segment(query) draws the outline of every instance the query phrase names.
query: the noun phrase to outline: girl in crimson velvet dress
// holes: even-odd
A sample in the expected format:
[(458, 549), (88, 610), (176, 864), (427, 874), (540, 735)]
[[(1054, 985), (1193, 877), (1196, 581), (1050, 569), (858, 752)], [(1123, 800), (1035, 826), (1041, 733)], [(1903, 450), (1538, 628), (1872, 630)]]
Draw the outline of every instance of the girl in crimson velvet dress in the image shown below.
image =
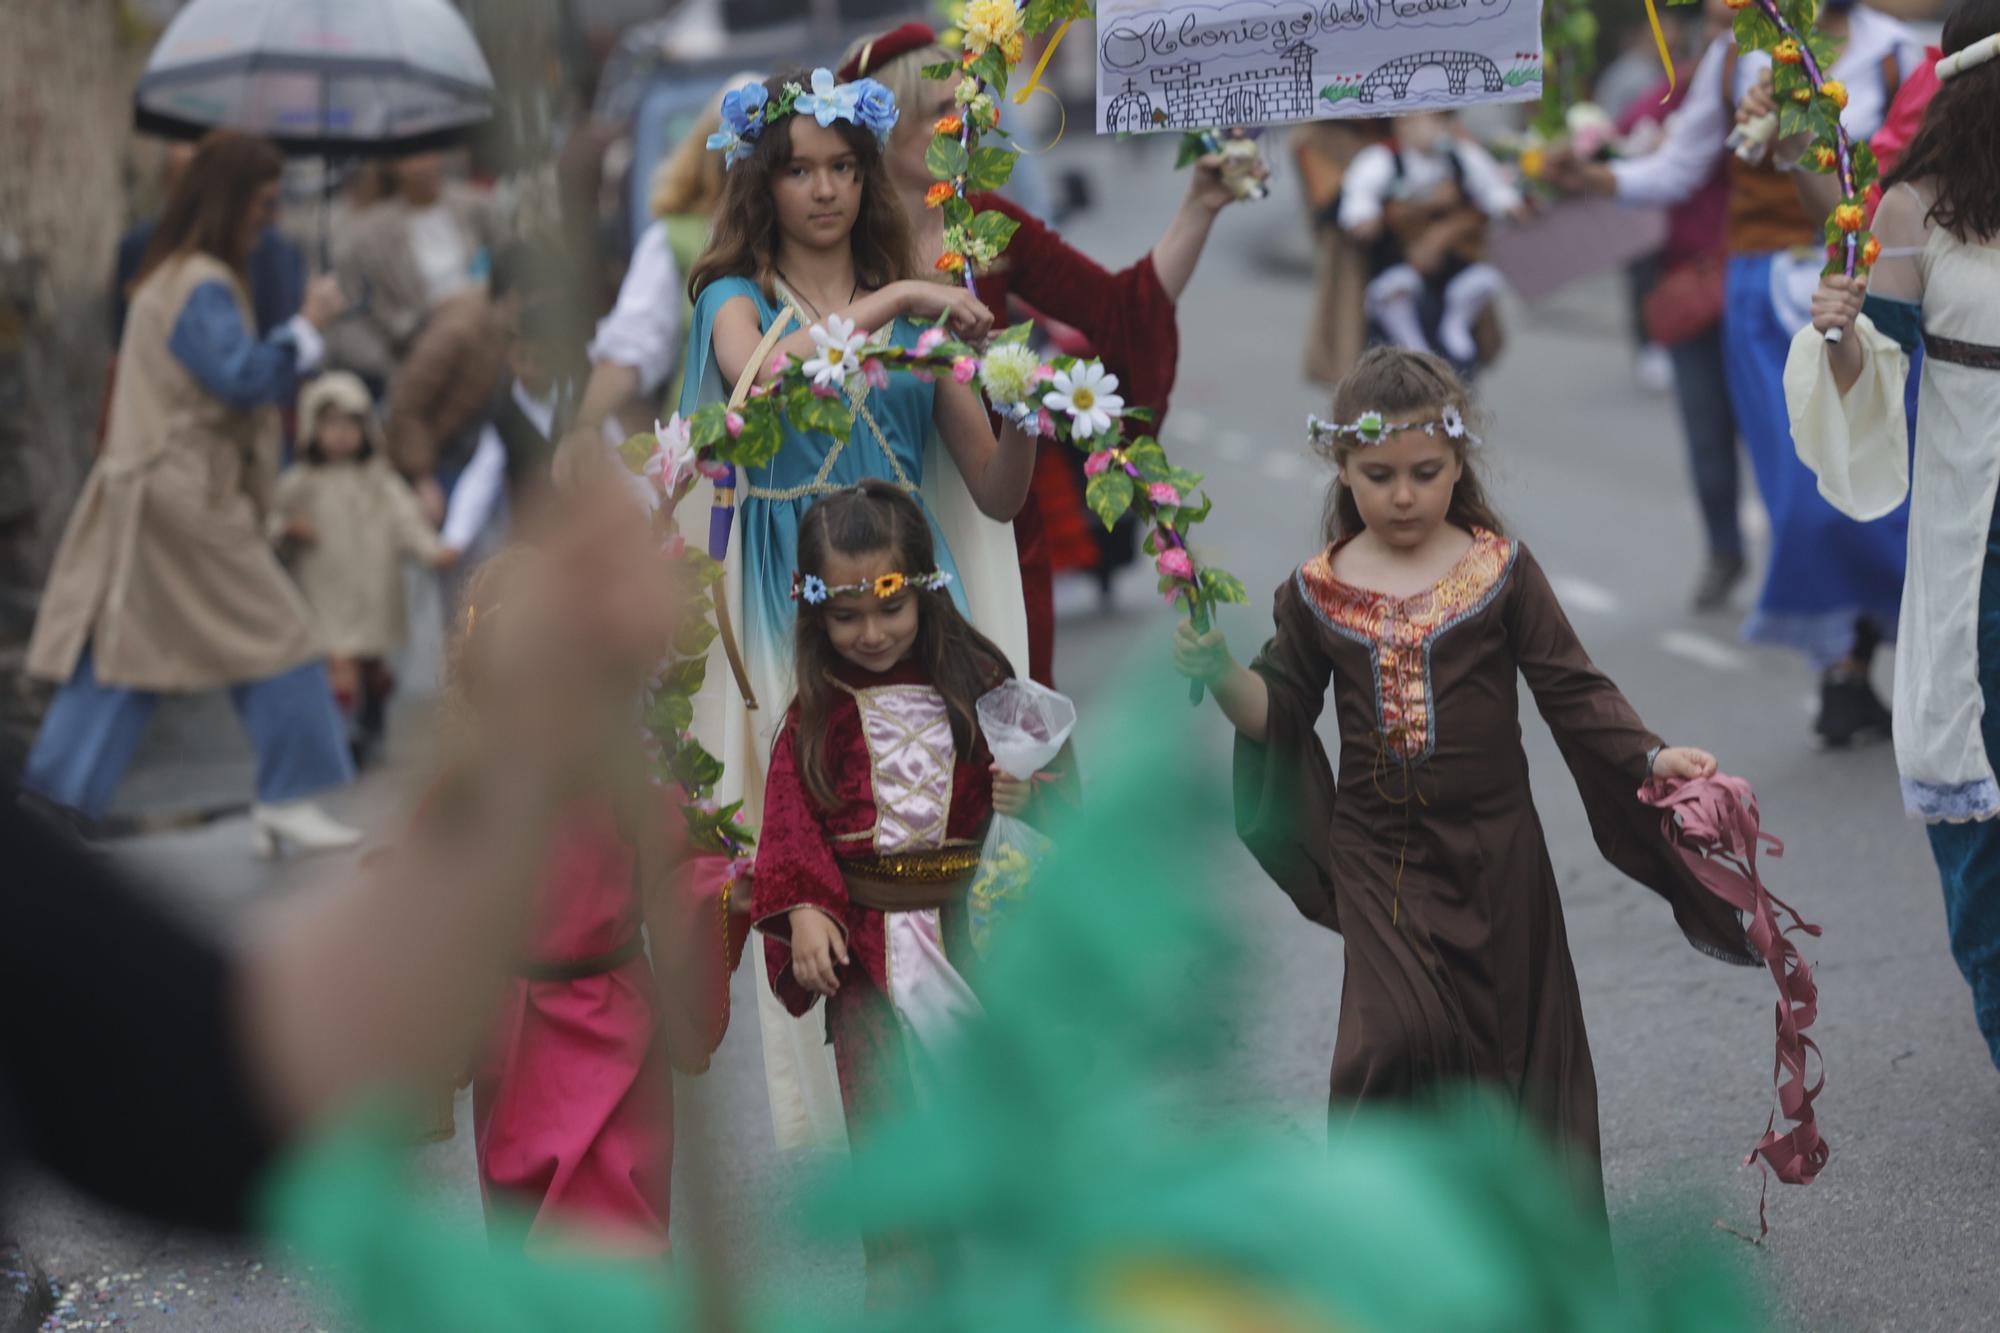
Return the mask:
[[(488, 1049), (474, 1080), (475, 1135), (481, 1189), (496, 1236), (526, 1216), (531, 1249), (578, 1231), (620, 1250), (655, 1253), (666, 1251), (672, 1136), (672, 1068), (699, 1074), (720, 1041), (728, 1018), (728, 981), (747, 934), (741, 914), (728, 912), (731, 868), (726, 858), (686, 854), (677, 791), (654, 785), (643, 771), (643, 754), (606, 754), (597, 789), (576, 791), (552, 841), (536, 910)], [(485, 686), (497, 655), (515, 651), (504, 591), (535, 575), (533, 556), (517, 548), (490, 561), (469, 590), (467, 616), (450, 661), (450, 697), (455, 722), (475, 727), (493, 704)]]
[[(972, 194), (975, 209), (1000, 211), (1021, 225), (1004, 253), (976, 282), (977, 296), (1000, 326), (1010, 322), (1010, 298), (1025, 304), (1042, 328), (1056, 320), (1081, 338), (1063, 351), (1096, 356), (1119, 378), (1126, 400), (1153, 409), (1155, 432), (1164, 418), (1175, 377), (1179, 349), (1176, 302), (1189, 282), (1219, 212), (1237, 197), (1221, 177), (1219, 155), (1198, 160), (1186, 196), (1150, 252), (1115, 274), (1065, 242), (1055, 231), (998, 193)], [(925, 196), (936, 182), (924, 160), (937, 120), (955, 111), (954, 82), (923, 79), (923, 67), (957, 60), (924, 24), (913, 22), (851, 46), (838, 73), (842, 80), (873, 78), (891, 90), (903, 111), (884, 151), (889, 176), (913, 228), (920, 271), (930, 273), (944, 251), (943, 213), (926, 205)], [(1103, 560), (1129, 561), (1132, 543), (1114, 544), (1082, 503), (1081, 454), (1053, 444), (1042, 451), (1029, 501), (1014, 519), (1028, 617), (1029, 677), (1052, 685), (1054, 625), (1051, 570), (1098, 568)]]
[[(771, 989), (796, 1016), (824, 997), (842, 1099), (856, 1133), (910, 1096), (923, 1048), (943, 1040), (979, 1005), (960, 968), (969, 955), (964, 902), (991, 814), (1030, 815), (1032, 786), (998, 770), (977, 728), (977, 698), (1014, 674), (1004, 654), (965, 620), (949, 598), (923, 511), (894, 485), (874, 480), (818, 501), (800, 525), (795, 641), (797, 693), (771, 756), (754, 878), (753, 917), (764, 936)], [(896, 1251), (870, 1244), (870, 1290), (878, 1295)]]
[[(1331, 1078), (1332, 1106), (1421, 1097), (1448, 1083), (1479, 1083), (1512, 1100), (1555, 1141), (1587, 1201), (1602, 1214), (1596, 1087), (1557, 886), (1532, 798), (1518, 717), (1518, 678), (1525, 678), (1579, 788), (1601, 851), (1617, 868), (1665, 896), (1694, 948), (1741, 965), (1757, 963), (1736, 911), (1704, 888), (1662, 836), (1659, 813), (1636, 798), (1647, 777), (1691, 779), (1714, 775), (1715, 759), (1701, 750), (1663, 746), (1584, 651), (1532, 554), (1502, 530), (1469, 463), (1466, 389), (1439, 357), (1382, 347), (1363, 356), (1335, 395), (1336, 424), (1314, 423), (1314, 435), (1340, 469), (1330, 496), (1327, 545), (1277, 591), (1276, 634), (1247, 670), (1232, 659), (1219, 629), (1201, 635), (1183, 621), (1174, 648), (1182, 672), (1208, 685), (1237, 731), (1236, 808), (1240, 835), (1306, 917), (1344, 935), (1346, 960)], [(1314, 727), (1329, 700), (1340, 722), (1338, 782)]]

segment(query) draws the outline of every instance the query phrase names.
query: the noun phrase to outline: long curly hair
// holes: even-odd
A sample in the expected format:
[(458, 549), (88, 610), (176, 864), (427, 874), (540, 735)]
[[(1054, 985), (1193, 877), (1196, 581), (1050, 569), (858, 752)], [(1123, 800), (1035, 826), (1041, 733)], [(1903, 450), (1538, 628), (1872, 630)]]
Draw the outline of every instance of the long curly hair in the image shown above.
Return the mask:
[[(793, 114), (764, 127), (748, 157), (728, 169), (721, 200), (715, 209), (708, 245), (688, 274), (688, 295), (695, 301), (706, 286), (723, 277), (745, 277), (754, 280), (768, 297), (775, 299), (775, 266), (781, 237), (771, 181), (791, 162)], [(876, 289), (916, 275), (916, 262), (911, 227), (890, 181), (881, 147), (871, 131), (843, 119), (831, 124), (855, 153), (861, 173), (861, 204), (849, 238), (858, 279), (865, 289)], [(781, 97), (786, 83), (805, 84), (810, 77), (800, 70), (774, 76), (763, 85), (772, 101)]]
[[(1380, 345), (1364, 353), (1336, 389), (1332, 410), (1336, 422), (1351, 422), (1370, 410), (1392, 417), (1455, 407), (1473, 431), (1479, 427), (1466, 385), (1448, 363), (1433, 354)], [(1479, 527), (1503, 536), (1505, 528), (1486, 496), (1475, 462), (1469, 437), (1447, 441), (1462, 469), (1447, 514), (1447, 521), (1464, 528)], [(1323, 515), (1323, 539), (1330, 545), (1361, 532), (1366, 527), (1350, 489), (1336, 476), (1328, 492)], [(1337, 468), (1365, 445), (1351, 436), (1341, 436), (1316, 448)]]
[[(912, 575), (939, 567), (929, 522), (916, 503), (892, 484), (873, 479), (821, 499), (806, 512), (798, 536), (799, 573), (824, 577), (830, 553), (856, 558), (887, 552), (895, 569)], [(965, 620), (946, 589), (917, 590), (919, 627), (911, 656), (945, 700), (958, 754), (969, 754), (977, 739), (976, 703), (980, 696), (1016, 674), (1003, 651)], [(824, 607), (800, 602), (795, 629), (796, 698), (794, 704), (799, 766), (808, 793), (823, 809), (833, 809), (837, 799), (825, 749), (826, 722), (842, 693), (834, 677), (840, 660), (827, 633)]]
[[(1883, 184), (1884, 190), (1898, 183), (1925, 181), (1937, 193), (1927, 218), (1965, 243), (1975, 243), (2000, 235), (2000, 99), (2000, 61), (1989, 61), (1941, 84), (1926, 109), (1920, 128)], [(1947, 57), (2000, 30), (2000, 0), (1963, 0), (1945, 21), (1940, 48)]]

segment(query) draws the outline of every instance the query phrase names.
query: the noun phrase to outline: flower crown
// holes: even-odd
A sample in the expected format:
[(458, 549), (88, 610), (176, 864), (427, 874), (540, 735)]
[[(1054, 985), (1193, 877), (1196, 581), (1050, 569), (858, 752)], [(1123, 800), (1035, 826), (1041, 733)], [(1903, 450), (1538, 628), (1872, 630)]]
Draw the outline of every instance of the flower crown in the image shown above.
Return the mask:
[(928, 591), (941, 591), (953, 581), (952, 573), (942, 570), (935, 570), (927, 574), (913, 575), (892, 572), (861, 583), (830, 586), (819, 576), (794, 572), (792, 582), (792, 598), (813, 605), (823, 604), (834, 596), (852, 593), (871, 593), (879, 599), (887, 599), (898, 595), (910, 587)]
[(774, 100), (763, 83), (751, 82), (725, 93), (721, 107), (722, 126), (707, 138), (706, 148), (724, 153), (726, 169), (749, 155), (767, 126), (790, 114), (811, 115), (824, 128), (841, 119), (871, 131), (879, 142), (885, 140), (899, 117), (893, 92), (870, 77), (839, 85), (830, 69), (820, 68), (812, 71), (809, 88), (787, 81)]
[(1405, 430), (1421, 430), (1433, 436), (1440, 434), (1453, 441), (1466, 440), (1478, 445), (1479, 438), (1469, 431), (1458, 408), (1447, 403), (1434, 418), (1391, 424), (1381, 410), (1363, 411), (1353, 422), (1341, 424), (1327, 422), (1314, 415), (1308, 415), (1307, 430), (1313, 444), (1323, 444), (1342, 437), (1351, 437), (1370, 447), (1382, 444), (1389, 434)]

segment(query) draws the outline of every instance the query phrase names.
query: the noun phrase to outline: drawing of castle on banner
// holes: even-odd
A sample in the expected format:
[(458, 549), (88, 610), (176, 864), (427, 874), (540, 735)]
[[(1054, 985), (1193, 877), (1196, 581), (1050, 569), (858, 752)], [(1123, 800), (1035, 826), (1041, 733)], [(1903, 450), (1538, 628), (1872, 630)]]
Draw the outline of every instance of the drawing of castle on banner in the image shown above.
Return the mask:
[(1311, 118), (1318, 96), (1311, 83), (1315, 50), (1306, 43), (1296, 43), (1280, 54), (1285, 65), (1261, 71), (1248, 71), (1198, 82), (1202, 64), (1191, 62), (1151, 70), (1153, 82), (1162, 86), (1165, 109), (1157, 111), (1150, 95), (1127, 78), (1123, 91), (1105, 106), (1105, 133), (1126, 133), (1167, 128), (1191, 129), (1212, 125), (1250, 125)]

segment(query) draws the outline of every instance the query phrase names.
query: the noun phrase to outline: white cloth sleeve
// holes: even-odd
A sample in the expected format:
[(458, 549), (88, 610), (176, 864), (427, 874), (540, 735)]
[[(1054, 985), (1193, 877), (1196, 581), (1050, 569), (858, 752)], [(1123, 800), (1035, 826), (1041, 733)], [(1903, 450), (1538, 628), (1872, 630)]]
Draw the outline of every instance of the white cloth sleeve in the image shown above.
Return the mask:
[(664, 225), (656, 222), (646, 230), (635, 249), (613, 309), (599, 322), (587, 355), (593, 363), (611, 363), (631, 367), (639, 373), (642, 393), (651, 395), (664, 383), (676, 363), (682, 336), (680, 277), (671, 252)]
[(1522, 205), (1522, 197), (1491, 154), (1477, 141), (1467, 139), (1458, 141), (1453, 145), (1464, 172), (1466, 190), (1475, 205), (1490, 218), (1498, 218), (1509, 214)]
[(1665, 120), (1663, 140), (1653, 152), (1643, 156), (1608, 164), (1617, 184), (1616, 199), (1628, 205), (1671, 206), (1687, 199), (1706, 182), (1724, 150), (1733, 122), (1733, 98), (1725, 99), (1721, 83), (1728, 50), (1734, 39), (1726, 34), (1713, 42), (1693, 73), (1684, 102)]
[(1374, 222), (1381, 218), (1386, 196), (1395, 174), (1395, 157), (1389, 149), (1379, 144), (1372, 144), (1361, 149), (1350, 162), (1342, 178), (1338, 217), (1339, 227), (1349, 229)]
[(1818, 491), (1836, 510), (1858, 521), (1874, 520), (1896, 509), (1909, 490), (1908, 428), (1903, 394), (1909, 364), (1899, 343), (1880, 332), (1865, 314), (1858, 318), (1851, 335), (1859, 340), (1864, 359), (1861, 375), (1843, 397), (1835, 380), (1824, 335), (1809, 325), (1794, 336), (1784, 371), (1783, 384), (1798, 458), (1818, 476)]
[(504, 487), (506, 454), (497, 430), (490, 425), (483, 428), (474, 454), (452, 490), (440, 538), (443, 547), (454, 550), (466, 550), (488, 523)]

